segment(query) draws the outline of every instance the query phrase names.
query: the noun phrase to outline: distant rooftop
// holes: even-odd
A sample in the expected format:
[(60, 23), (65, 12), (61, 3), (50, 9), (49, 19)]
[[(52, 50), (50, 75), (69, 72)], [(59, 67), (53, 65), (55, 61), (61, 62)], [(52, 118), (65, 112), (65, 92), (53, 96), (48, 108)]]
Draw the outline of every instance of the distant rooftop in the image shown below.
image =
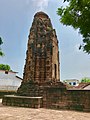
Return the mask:
[(75, 89), (82, 89), (89, 85), (90, 85), (90, 82), (86, 83), (81, 83), (77, 86), (75, 86)]
[(65, 79), (67, 80), (63, 80), (66, 81), (80, 81), (76, 79)]
[(13, 73), (17, 73), (19, 72), (12, 71), (4, 70), (0, 70), (1, 71), (5, 72), (6, 71)]

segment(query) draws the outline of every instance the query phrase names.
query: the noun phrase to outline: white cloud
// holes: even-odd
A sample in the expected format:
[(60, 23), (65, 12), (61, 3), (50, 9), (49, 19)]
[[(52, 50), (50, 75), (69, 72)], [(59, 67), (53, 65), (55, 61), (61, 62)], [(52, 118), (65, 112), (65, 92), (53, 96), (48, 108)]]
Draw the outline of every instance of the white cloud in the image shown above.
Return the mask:
[(49, 0), (32, 0), (33, 3), (37, 10), (46, 10), (44, 9), (48, 7)]

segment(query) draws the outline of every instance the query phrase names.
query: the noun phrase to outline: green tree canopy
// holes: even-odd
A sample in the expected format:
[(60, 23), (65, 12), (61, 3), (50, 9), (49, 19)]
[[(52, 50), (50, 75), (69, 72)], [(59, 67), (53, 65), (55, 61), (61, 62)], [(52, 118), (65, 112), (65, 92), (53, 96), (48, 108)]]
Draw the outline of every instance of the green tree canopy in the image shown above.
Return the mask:
[(79, 29), (79, 34), (80, 32), (83, 38), (83, 43), (84, 44), (80, 45), (79, 49), (81, 49), (82, 47), (83, 51), (84, 51), (89, 54), (90, 54), (90, 0), (64, 0), (64, 2), (67, 1), (68, 3), (69, 4), (65, 7), (58, 8), (58, 11), (57, 12), (60, 17), (60, 22), (67, 26), (71, 26), (75, 29)]
[[(1, 46), (0, 48), (0, 56), (3, 56), (4, 54), (2, 51)], [(0, 47), (3, 43), (2, 38), (0, 36)]]
[(90, 78), (84, 78), (80, 81), (83, 83), (87, 83), (90, 82)]
[(0, 70), (6, 70), (10, 71), (11, 70), (10, 66), (6, 64), (7, 65), (3, 64), (0, 64)]

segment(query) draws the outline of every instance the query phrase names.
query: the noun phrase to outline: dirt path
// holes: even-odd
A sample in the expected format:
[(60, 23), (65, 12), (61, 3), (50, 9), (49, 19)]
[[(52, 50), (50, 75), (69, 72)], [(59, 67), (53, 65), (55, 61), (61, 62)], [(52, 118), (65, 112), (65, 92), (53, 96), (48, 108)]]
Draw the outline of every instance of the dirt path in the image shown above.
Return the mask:
[(39, 109), (22, 108), (20, 107), (13, 107), (3, 106), (1, 103), (1, 99), (0, 101), (0, 120), (90, 120), (90, 113), (81, 112), (69, 111), (56, 110), (44, 109), (43, 108)]

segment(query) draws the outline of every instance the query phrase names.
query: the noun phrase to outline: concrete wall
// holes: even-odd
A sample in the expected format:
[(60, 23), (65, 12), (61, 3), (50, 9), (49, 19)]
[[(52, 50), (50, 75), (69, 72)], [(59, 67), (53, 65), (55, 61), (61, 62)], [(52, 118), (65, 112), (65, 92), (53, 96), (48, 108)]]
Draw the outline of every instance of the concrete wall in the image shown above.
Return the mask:
[(0, 86), (0, 91), (17, 91), (18, 87), (19, 86)]
[(5, 71), (1, 71), (0, 69), (0, 90), (5, 90), (5, 87), (7, 91), (9, 88), (10, 90), (14, 89), (15, 91), (21, 84), (21, 82), (22, 80), (16, 77), (16, 73), (14, 72), (8, 72), (8, 74), (5, 74)]

